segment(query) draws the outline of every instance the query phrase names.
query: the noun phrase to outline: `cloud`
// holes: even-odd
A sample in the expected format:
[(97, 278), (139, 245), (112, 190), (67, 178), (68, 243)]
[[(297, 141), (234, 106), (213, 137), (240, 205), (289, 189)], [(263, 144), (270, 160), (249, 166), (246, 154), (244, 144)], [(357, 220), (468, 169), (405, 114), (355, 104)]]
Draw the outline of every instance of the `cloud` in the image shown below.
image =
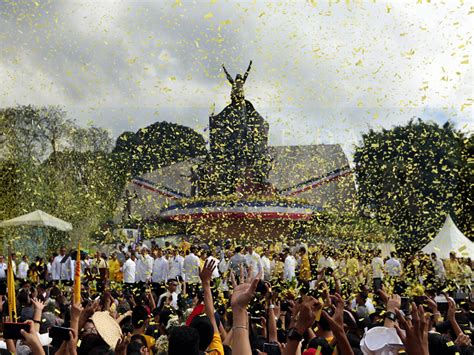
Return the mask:
[(223, 62), (233, 75), (245, 70), (251, 58), (255, 62), (246, 85), (247, 96), (271, 125), (270, 137), (273, 144), (326, 143), (344, 143), (347, 152), (368, 127), (384, 127), (405, 122), (414, 116), (435, 120), (452, 119), (462, 130), (472, 130), (472, 33), (469, 4), (456, 2), (438, 3), (398, 1), (393, 3), (379, 2), (316, 2), (277, 3), (260, 1), (251, 3), (212, 1), (207, 3), (119, 1), (91, 1), (58, 2), (4, 1), (0, 8), (0, 37), (2, 41), (0, 52), (0, 107), (17, 103), (62, 104), (81, 122), (93, 121), (97, 125), (109, 127), (115, 134), (159, 120), (175, 121), (202, 130), (206, 125), (208, 115), (214, 104), (218, 112), (228, 102), (230, 89), (221, 71)]

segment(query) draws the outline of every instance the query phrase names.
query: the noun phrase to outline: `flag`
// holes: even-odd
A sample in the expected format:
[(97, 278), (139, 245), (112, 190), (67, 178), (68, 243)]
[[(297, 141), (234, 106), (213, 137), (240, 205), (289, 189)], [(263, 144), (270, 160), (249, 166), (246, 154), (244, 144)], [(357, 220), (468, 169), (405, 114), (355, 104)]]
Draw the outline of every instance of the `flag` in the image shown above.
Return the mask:
[(75, 264), (74, 283), (73, 296), (73, 300), (74, 304), (79, 304), (81, 301), (81, 262), (80, 247), (80, 243), (79, 241), (78, 246), (76, 260)]
[(10, 322), (16, 322), (17, 320), (16, 300), (15, 287), (15, 282), (13, 268), (13, 264), (12, 259), (11, 252), (9, 249), (8, 264), (7, 274), (8, 302), (8, 307)]

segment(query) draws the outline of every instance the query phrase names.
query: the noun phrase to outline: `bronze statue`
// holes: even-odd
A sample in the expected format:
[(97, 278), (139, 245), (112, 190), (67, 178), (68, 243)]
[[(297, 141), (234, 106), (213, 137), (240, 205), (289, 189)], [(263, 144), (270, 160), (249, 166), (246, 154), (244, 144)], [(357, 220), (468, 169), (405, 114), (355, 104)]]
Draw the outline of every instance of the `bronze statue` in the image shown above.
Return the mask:
[(209, 141), (210, 153), (206, 160), (199, 167), (198, 194), (202, 196), (225, 195), (235, 193), (239, 187), (240, 192), (251, 190), (256, 193), (267, 190), (269, 172), (271, 168), (271, 160), (268, 154), (268, 124), (265, 120), (255, 109), (252, 103), (244, 98), (244, 85), (251, 68), (252, 62), (251, 60), (245, 74), (237, 74), (235, 79), (229, 74), (224, 65), (222, 65), (228, 81), (232, 86), (231, 98), (232, 102), (223, 109), (220, 113), (211, 115), (209, 119)]
[(234, 80), (230, 74), (229, 74), (224, 65), (224, 63), (222, 66), (228, 80), (232, 86), (231, 97), (231, 101), (234, 103), (240, 103), (244, 102), (244, 91), (243, 87), (248, 76), (252, 64), (252, 60), (251, 60), (247, 69), (243, 77), (242, 76), (241, 74), (237, 74)]

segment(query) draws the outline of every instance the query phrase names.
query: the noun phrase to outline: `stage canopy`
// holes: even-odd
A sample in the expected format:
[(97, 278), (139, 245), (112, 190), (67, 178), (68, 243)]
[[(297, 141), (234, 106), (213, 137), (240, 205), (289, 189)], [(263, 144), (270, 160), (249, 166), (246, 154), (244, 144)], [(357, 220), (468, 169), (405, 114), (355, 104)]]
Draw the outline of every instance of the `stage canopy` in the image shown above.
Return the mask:
[(25, 226), (48, 227), (52, 227), (62, 231), (70, 231), (73, 229), (71, 224), (67, 222), (46, 213), (40, 210), (35, 211), (9, 220), (4, 221), (0, 223), (0, 227), (10, 227)]
[(425, 254), (436, 253), (439, 258), (445, 259), (449, 258), (449, 254), (451, 251), (455, 251), (458, 257), (474, 257), (474, 243), (469, 240), (457, 227), (454, 223), (450, 215), (447, 215), (444, 225), (433, 240), (426, 245), (422, 250)]

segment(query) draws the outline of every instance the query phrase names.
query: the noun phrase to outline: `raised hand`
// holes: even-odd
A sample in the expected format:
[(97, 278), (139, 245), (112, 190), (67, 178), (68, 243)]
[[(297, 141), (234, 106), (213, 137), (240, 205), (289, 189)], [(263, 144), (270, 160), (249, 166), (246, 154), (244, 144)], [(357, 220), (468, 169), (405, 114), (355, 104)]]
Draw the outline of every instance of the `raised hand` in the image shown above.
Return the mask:
[(462, 333), (462, 330), (459, 325), (456, 319), (456, 304), (453, 298), (450, 297), (446, 294), (444, 294), (448, 302), (448, 305), (447, 318), (451, 324), (451, 326), (453, 330), (457, 337), (458, 335)]
[(452, 298), (445, 295), (448, 302), (448, 307), (447, 316), (448, 320), (455, 320), (456, 308), (456, 304), (454, 300)]
[(32, 351), (33, 354), (43, 355), (44, 354), (44, 350), (43, 349), (36, 331), (34, 327), (34, 323), (31, 321), (26, 321), (29, 325), (29, 331), (24, 331), (26, 330), (21, 329), (21, 333), (24, 338), (25, 343), (29, 346)]
[(429, 297), (425, 297), (425, 300), (426, 304), (430, 310), (434, 313), (438, 312), (438, 308), (437, 304), (434, 300)]
[(340, 333), (344, 333), (344, 325), (343, 321), (344, 307), (344, 301), (339, 294), (335, 294), (332, 298), (332, 301), (334, 313), (332, 317), (325, 311), (322, 312), (322, 314), (329, 324), (331, 329), (334, 333), (338, 332)]
[(131, 336), (130, 334), (125, 334), (121, 336), (117, 342), (114, 353), (116, 355), (126, 355), (127, 353), (127, 348), (130, 342)]
[(34, 299), (31, 299), (31, 301), (33, 304), (35, 309), (42, 312), (44, 308), (44, 302), (41, 301), (36, 298), (32, 298)]
[(241, 283), (243, 284), (236, 285), (234, 279), (234, 287), (231, 299), (231, 306), (236, 308), (245, 309), (250, 301), (251, 301), (255, 294), (256, 289), (261, 276), (260, 272), (255, 279), (251, 280), (251, 282)]
[(90, 303), (81, 311), (79, 320), (78, 325), (78, 329), (81, 329), (82, 327), (86, 322), (99, 308), (100, 305), (98, 300), (95, 301)]
[(353, 351), (344, 330), (344, 323), (343, 319), (344, 311), (344, 301), (340, 295), (337, 292), (332, 298), (332, 302), (334, 313), (332, 317), (325, 311), (322, 312), (323, 317), (327, 320), (333, 333), (338, 345), (338, 348), (341, 354), (353, 355)]
[(78, 304), (72, 304), (71, 307), (71, 319), (79, 319), (83, 310), (83, 308), (81, 304), (80, 303)]
[(456, 345), (461, 347), (464, 346), (470, 346), (472, 345), (471, 340), (471, 338), (467, 335), (463, 333), (460, 333), (457, 337), (455, 341), (455, 343)]
[(206, 260), (206, 261), (203, 267), (199, 272), (199, 276), (203, 284), (206, 283), (210, 283), (214, 269), (216, 268), (216, 262), (213, 260)]
[(390, 296), (387, 301), (386, 306), (387, 311), (394, 312), (395, 312), (395, 310), (400, 308), (401, 304), (401, 298), (399, 295), (395, 294), (394, 294)]
[(405, 330), (405, 336), (402, 332), (399, 326), (395, 323), (395, 327), (398, 335), (402, 341), (408, 354), (413, 355), (429, 355), (428, 348), (428, 323), (425, 317), (424, 309), (421, 305), (417, 307), (413, 301), (411, 311), (412, 321), (407, 321), (398, 308), (396, 311), (399, 323)]
[(303, 301), (297, 308), (297, 312), (295, 316), (295, 327), (302, 335), (309, 328), (313, 325), (316, 320), (317, 316), (317, 312), (322, 308), (322, 304), (317, 300), (313, 297), (306, 297)]

